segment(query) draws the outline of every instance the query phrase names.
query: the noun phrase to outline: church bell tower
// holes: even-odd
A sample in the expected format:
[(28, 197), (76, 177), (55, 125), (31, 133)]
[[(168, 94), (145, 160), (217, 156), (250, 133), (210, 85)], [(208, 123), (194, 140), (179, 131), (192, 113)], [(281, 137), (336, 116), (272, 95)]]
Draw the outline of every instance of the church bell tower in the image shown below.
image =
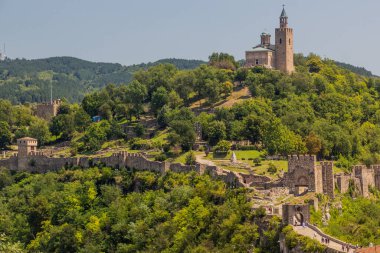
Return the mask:
[(275, 29), (275, 33), (276, 65), (276, 69), (286, 73), (290, 73), (294, 72), (293, 51), (293, 29), (288, 27), (288, 17), (285, 10), (284, 5), (282, 12), (280, 16), (280, 27)]

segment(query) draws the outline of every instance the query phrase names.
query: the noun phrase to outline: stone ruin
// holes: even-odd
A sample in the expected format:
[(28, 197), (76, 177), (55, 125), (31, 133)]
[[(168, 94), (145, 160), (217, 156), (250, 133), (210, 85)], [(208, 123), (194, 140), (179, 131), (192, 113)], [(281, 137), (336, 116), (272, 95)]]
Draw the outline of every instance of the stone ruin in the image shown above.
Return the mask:
[(285, 173), (281, 183), (285, 186), (289, 188), (289, 192), (297, 195), (301, 195), (307, 192), (312, 192), (325, 194), (334, 199), (334, 189), (336, 188), (342, 193), (346, 193), (350, 191), (354, 191), (358, 195), (365, 197), (369, 197), (371, 187), (380, 191), (380, 165), (372, 165), (368, 167), (364, 165), (356, 165), (352, 167), (352, 173), (333, 173), (333, 162), (327, 161), (317, 162), (315, 156), (311, 155), (293, 155), (288, 157), (288, 172)]
[(27, 171), (44, 173), (50, 171), (56, 171), (63, 168), (70, 168), (75, 167), (84, 168), (88, 168), (93, 166), (102, 165), (114, 168), (127, 168), (140, 171), (150, 171), (163, 174), (170, 171), (175, 172), (189, 172), (194, 171), (199, 174), (207, 174), (214, 178), (222, 180), (232, 187), (248, 187), (256, 181), (263, 181), (256, 178), (260, 176), (247, 175), (227, 170), (222, 169), (216, 166), (211, 166), (198, 163), (194, 165), (185, 165), (178, 163), (161, 162), (157, 161), (151, 161), (142, 154), (130, 153), (124, 151), (113, 154), (107, 157), (90, 157), (86, 156), (80, 157), (52, 157), (47, 155), (42, 152), (37, 150), (37, 139), (26, 137), (17, 140), (18, 148), (18, 153), (7, 159), (0, 159), (0, 167), (5, 167), (11, 170), (18, 171)]
[(32, 138), (26, 137), (17, 140), (18, 148), (18, 153), (7, 159), (0, 159), (0, 166), (15, 170), (38, 172), (56, 171), (62, 168), (77, 167), (87, 168), (99, 164), (116, 168), (131, 168), (139, 170), (146, 170), (164, 173), (167, 171), (182, 172), (196, 171), (200, 174), (207, 173), (214, 177), (222, 178), (224, 181), (237, 187), (255, 187), (259, 189), (273, 189), (277, 187), (285, 187), (289, 189), (289, 193), (299, 196), (309, 192), (321, 193), (333, 198), (335, 186), (341, 193), (345, 193), (354, 188), (358, 194), (367, 198), (370, 193), (370, 188), (380, 189), (380, 165), (374, 165), (367, 167), (364, 165), (358, 165), (354, 166), (351, 174), (333, 174), (333, 162), (324, 161), (320, 162), (316, 162), (316, 157), (312, 155), (293, 155), (288, 157), (288, 172), (285, 172), (283, 177), (278, 180), (274, 181), (267, 177), (253, 174), (255, 173), (246, 174), (225, 170), (216, 166), (210, 166), (198, 163), (193, 166), (183, 165), (178, 163), (174, 163), (151, 161), (141, 154), (134, 154), (126, 152), (120, 152), (108, 157), (51, 157), (37, 150), (37, 140)]
[(40, 118), (42, 118), (46, 120), (50, 120), (55, 116), (57, 115), (59, 107), (61, 106), (62, 101), (59, 99), (55, 100), (54, 100), (48, 103), (45, 103), (37, 104), (34, 109), (34, 115)]
[(370, 192), (370, 188), (372, 187), (375, 189), (380, 190), (380, 165), (372, 165), (368, 167), (364, 165), (356, 165), (352, 167), (352, 173), (350, 174), (344, 173), (340, 173), (335, 175), (335, 179), (337, 187), (341, 193), (347, 193), (350, 189), (350, 188), (360, 195), (364, 197), (368, 197)]
[(300, 195), (310, 192), (320, 193), (328, 195), (330, 198), (334, 198), (334, 187), (333, 162), (323, 162), (317, 163), (316, 156), (312, 155), (293, 155), (288, 157), (288, 172), (284, 173), (283, 181), (283, 185), (289, 188), (289, 192), (296, 195)]

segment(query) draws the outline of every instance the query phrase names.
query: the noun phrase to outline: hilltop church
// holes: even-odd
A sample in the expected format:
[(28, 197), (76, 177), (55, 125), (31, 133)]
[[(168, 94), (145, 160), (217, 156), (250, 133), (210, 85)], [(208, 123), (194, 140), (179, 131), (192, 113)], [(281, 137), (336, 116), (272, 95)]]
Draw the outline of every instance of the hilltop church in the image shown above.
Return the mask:
[(275, 45), (271, 44), (271, 35), (267, 33), (261, 33), (261, 43), (253, 48), (252, 50), (246, 52), (246, 67), (263, 66), (272, 69), (276, 69), (286, 73), (290, 73), (294, 72), (293, 53), (293, 29), (288, 26), (288, 17), (286, 13), (284, 6), (282, 12), (280, 16), (280, 28), (275, 28)]

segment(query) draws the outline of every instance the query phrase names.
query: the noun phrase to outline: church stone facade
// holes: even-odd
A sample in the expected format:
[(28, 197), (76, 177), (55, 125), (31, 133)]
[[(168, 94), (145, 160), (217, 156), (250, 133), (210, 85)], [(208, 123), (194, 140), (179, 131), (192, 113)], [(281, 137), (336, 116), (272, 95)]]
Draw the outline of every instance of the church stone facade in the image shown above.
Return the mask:
[(271, 44), (271, 35), (267, 33), (261, 33), (261, 43), (253, 48), (252, 50), (246, 52), (246, 67), (263, 66), (272, 69), (276, 69), (289, 74), (294, 72), (293, 51), (293, 29), (288, 26), (288, 17), (286, 13), (284, 7), (280, 16), (280, 27), (275, 29), (275, 45)]

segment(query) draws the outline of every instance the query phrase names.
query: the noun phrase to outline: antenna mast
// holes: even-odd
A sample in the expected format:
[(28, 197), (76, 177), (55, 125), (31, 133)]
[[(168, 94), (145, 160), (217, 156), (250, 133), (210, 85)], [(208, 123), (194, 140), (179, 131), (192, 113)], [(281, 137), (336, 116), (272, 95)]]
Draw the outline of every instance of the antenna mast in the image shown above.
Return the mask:
[(53, 86), (51, 81), (50, 97), (50, 101), (51, 99), (50, 103), (53, 104)]

